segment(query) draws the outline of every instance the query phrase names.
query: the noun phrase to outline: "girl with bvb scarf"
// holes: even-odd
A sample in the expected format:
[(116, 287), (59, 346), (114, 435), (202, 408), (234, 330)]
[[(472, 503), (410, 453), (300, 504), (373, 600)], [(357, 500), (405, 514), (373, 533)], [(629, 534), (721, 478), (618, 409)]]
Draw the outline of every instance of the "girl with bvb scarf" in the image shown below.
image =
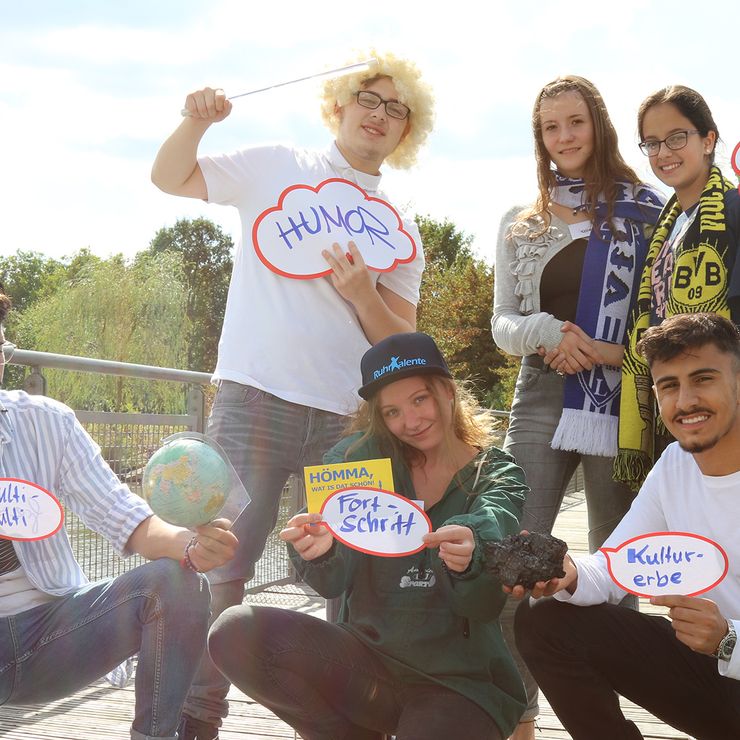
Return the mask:
[(641, 105), (638, 112), (638, 128), (641, 150), (647, 156), (654, 174), (675, 191), (661, 214), (650, 244), (640, 283), (636, 306), (631, 311), (627, 346), (622, 373), (622, 392), (619, 429), (619, 453), (614, 466), (614, 476), (637, 490), (667, 442), (664, 427), (657, 422), (651, 388), (652, 384), (647, 366), (634, 348), (645, 329), (674, 314), (700, 312), (718, 313), (740, 324), (740, 270), (737, 265), (736, 254), (740, 237), (740, 196), (736, 186), (724, 177), (714, 161), (718, 130), (708, 105), (699, 93), (685, 86), (676, 85), (664, 88), (650, 95)]
[[(596, 551), (626, 512), (633, 497), (628, 487), (612, 480), (611, 469), (616, 452), (622, 355), (628, 317), (647, 251), (646, 231), (656, 222), (663, 201), (660, 195), (639, 180), (619, 154), (617, 136), (598, 90), (587, 79), (566, 75), (546, 85), (537, 96), (532, 119), (540, 191), (533, 207), (511, 211), (502, 221), (496, 255), (496, 276), (492, 330), (495, 343), (508, 354), (522, 356), (505, 448), (525, 471), (530, 491), (525, 502), (522, 529), (550, 533), (570, 479), (579, 463), (583, 465), (589, 522), (589, 547)], [(514, 648), (513, 617), (516, 605), (511, 599), (502, 613), (502, 628), (525, 681), (529, 704), (513, 739), (534, 738), (534, 720), (538, 713), (536, 685)]]

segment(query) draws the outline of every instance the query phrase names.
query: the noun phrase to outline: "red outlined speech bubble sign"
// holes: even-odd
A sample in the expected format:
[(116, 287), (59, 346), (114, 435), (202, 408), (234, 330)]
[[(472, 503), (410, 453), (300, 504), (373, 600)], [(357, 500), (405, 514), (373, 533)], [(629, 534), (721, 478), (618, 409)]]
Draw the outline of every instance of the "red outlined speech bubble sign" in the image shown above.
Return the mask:
[(610, 576), (619, 587), (638, 596), (649, 597), (661, 595), (673, 595), (696, 596), (712, 589), (722, 581), (728, 572), (729, 560), (723, 548), (711, 540), (698, 534), (679, 532), (658, 532), (642, 535), (628, 540), (616, 548), (599, 548), (607, 560)]
[(23, 541), (31, 541), (45, 539), (56, 533), (63, 524), (64, 516), (61, 504), (53, 494), (32, 482), (14, 478), (0, 478), (0, 538)]
[(400, 557), (418, 552), (425, 547), (422, 537), (433, 529), (427, 515), (417, 503), (395, 493), (377, 488), (350, 488), (338, 489), (324, 501), (321, 510), (324, 525), (331, 531), (334, 537), (349, 547), (365, 553), (385, 557)]
[(315, 187), (299, 184), (288, 187), (281, 194), (276, 205), (264, 210), (254, 222), (252, 233), (253, 245), (260, 260), (272, 271), (285, 277), (300, 279), (314, 279), (328, 274), (332, 271), (320, 252), (336, 242), (346, 251), (349, 241), (354, 241), (369, 269), (380, 272), (392, 271), (398, 264), (410, 262), (415, 258), (417, 249), (414, 239), (405, 229), (400, 215), (388, 202), (370, 196), (353, 182), (340, 178), (330, 178)]
[[(731, 165), (737, 177), (740, 179), (740, 141), (734, 149), (731, 158)], [(740, 193), (740, 183), (738, 186), (738, 190)]]

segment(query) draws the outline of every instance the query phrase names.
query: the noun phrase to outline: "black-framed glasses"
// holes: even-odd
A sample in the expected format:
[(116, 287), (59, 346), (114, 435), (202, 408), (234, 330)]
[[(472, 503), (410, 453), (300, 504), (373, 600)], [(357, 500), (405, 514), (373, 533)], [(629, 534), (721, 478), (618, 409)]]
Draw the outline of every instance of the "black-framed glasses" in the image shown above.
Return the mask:
[(8, 341), (4, 341), (0, 346), (2, 357), (2, 361), (5, 365), (9, 363), (17, 347), (16, 345)]
[(660, 146), (664, 143), (669, 150), (679, 150), (684, 148), (687, 144), (689, 134), (700, 134), (699, 130), (685, 130), (676, 132), (662, 140), (655, 140), (643, 141), (639, 143), (639, 147), (645, 156), (654, 156), (658, 154), (660, 150)]
[(368, 90), (362, 90), (355, 93), (356, 98), (359, 105), (369, 109), (377, 109), (381, 104), (384, 104), (387, 115), (396, 119), (403, 120), (407, 118), (410, 112), (409, 107), (397, 101), (391, 100), (386, 100), (376, 93)]

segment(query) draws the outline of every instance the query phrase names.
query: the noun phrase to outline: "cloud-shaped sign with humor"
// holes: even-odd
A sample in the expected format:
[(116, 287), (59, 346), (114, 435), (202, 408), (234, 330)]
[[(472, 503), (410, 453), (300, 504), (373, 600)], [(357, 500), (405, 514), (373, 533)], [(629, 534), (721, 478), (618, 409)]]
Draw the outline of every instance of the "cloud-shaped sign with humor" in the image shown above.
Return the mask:
[(381, 272), (391, 271), (399, 264), (412, 261), (416, 254), (416, 244), (412, 236), (407, 232), (397, 211), (387, 201), (372, 197), (352, 182), (338, 177), (322, 181), (317, 187), (299, 184), (288, 187), (281, 194), (276, 205), (264, 210), (255, 221), (252, 231), (253, 245), (260, 260), (272, 271), (286, 277), (301, 279), (319, 278), (330, 273), (331, 269), (321, 254), (322, 250), (329, 249), (336, 242), (345, 250), (350, 240), (356, 244), (369, 269)]
[(63, 511), (60, 503), (54, 495), (32, 482), (13, 478), (0, 478), (0, 538), (14, 540), (39, 540), (52, 536), (61, 528), (63, 521)]
[(431, 523), (427, 515), (417, 503), (395, 493), (377, 488), (340, 488), (326, 499), (321, 508), (323, 523), (337, 539), (349, 547), (365, 553), (388, 557), (400, 557), (418, 552), (425, 547), (422, 537), (431, 531)]
[(678, 595), (695, 596), (710, 590), (722, 581), (728, 572), (728, 557), (718, 544), (707, 538), (696, 534), (680, 532), (657, 532), (639, 536), (626, 541), (616, 548), (599, 548), (606, 558), (610, 574), (615, 583), (623, 589), (639, 596)]

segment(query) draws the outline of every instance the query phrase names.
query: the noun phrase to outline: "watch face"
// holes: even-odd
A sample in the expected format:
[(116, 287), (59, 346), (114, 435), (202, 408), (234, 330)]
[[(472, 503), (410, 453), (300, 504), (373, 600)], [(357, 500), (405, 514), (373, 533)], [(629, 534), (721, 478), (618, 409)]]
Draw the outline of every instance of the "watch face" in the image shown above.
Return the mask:
[(735, 632), (731, 631), (722, 641), (718, 653), (719, 659), (727, 661), (731, 659), (736, 644), (737, 638)]

